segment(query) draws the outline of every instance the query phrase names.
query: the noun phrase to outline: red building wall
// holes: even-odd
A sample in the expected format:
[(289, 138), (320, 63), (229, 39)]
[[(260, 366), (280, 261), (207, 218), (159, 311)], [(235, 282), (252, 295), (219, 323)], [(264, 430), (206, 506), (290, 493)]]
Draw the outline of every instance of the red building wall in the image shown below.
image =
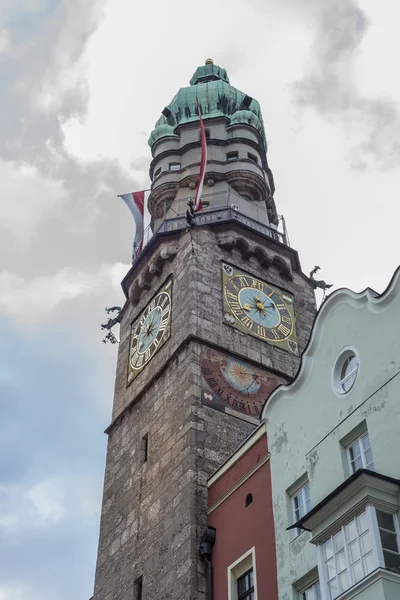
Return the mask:
[[(228, 600), (228, 581), (227, 568), (250, 549), (255, 546), (258, 600), (277, 600), (276, 563), (269, 460), (259, 466), (267, 456), (267, 442), (265, 431), (261, 438), (241, 455), (241, 448), (233, 458), (233, 464), (214, 482), (219, 472), (224, 471), (224, 465), (211, 480), (209, 487), (209, 525), (216, 528), (216, 540), (213, 550), (212, 560), (214, 572), (214, 600)], [(246, 496), (251, 493), (253, 500), (246, 508)], [(212, 507), (220, 500), (220, 504), (214, 508)], [(234, 461), (238, 454), (238, 460)]]

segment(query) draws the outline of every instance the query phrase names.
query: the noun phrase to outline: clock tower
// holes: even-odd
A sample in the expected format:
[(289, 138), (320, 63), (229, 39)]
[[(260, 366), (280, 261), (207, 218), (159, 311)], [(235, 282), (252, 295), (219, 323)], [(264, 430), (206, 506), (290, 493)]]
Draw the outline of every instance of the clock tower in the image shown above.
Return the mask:
[[(149, 140), (152, 156), (150, 175), (152, 183), (148, 206), (151, 216), (152, 237), (135, 259), (122, 284), (127, 300), (121, 314), (120, 340), (112, 417), (108, 430), (108, 444), (94, 600), (206, 600), (205, 568), (199, 553), (199, 542), (207, 523), (207, 479), (256, 427), (263, 404), (276, 385), (292, 380), (299, 366), (300, 355), (307, 343), (315, 314), (313, 284), (302, 272), (297, 252), (291, 247), (275, 207), (273, 177), (267, 161), (267, 144), (260, 106), (255, 99), (231, 86), (226, 71), (209, 60), (195, 71), (188, 87), (181, 88), (159, 118)], [(194, 225), (188, 226), (186, 216), (188, 197), (194, 197), (199, 182), (201, 149), (198, 103), (201, 109), (207, 141), (207, 164), (202, 197), (203, 209), (196, 214)]]

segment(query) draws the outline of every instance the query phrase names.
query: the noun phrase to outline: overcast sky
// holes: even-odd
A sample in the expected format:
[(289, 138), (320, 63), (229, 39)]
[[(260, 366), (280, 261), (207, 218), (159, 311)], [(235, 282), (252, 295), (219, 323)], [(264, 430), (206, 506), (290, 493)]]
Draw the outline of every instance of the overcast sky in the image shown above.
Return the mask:
[(305, 273), (318, 264), (324, 280), (359, 291), (368, 286), (382, 292), (399, 262), (398, 250), (400, 167), (400, 82), (397, 65), (400, 52), (398, 0), (232, 0), (131, 2), (127, 0), (0, 0), (0, 178), (1, 184), (0, 257), (0, 600), (88, 600), (92, 594), (106, 438), (103, 432), (110, 420), (116, 347), (101, 344), (104, 307), (124, 302), (118, 285), (129, 266), (134, 228), (128, 210), (116, 194), (147, 188), (150, 151), (146, 141), (162, 109), (209, 55), (228, 72), (232, 84), (261, 102), (269, 147), (269, 163), (275, 176), (277, 210), (285, 215), (291, 243), (299, 252)]

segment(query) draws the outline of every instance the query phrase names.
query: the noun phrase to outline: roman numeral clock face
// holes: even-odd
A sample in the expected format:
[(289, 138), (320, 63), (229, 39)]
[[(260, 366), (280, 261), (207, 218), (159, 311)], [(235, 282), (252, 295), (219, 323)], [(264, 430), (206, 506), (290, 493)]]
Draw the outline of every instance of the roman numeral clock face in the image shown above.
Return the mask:
[(154, 297), (132, 325), (130, 345), (128, 373), (128, 384), (132, 381), (145, 367), (156, 353), (163, 345), (170, 335), (171, 301), (172, 281), (170, 280), (158, 294)]
[(225, 323), (283, 349), (298, 356), (298, 347), (293, 304), (293, 297), (290, 293), (256, 278), (225, 263), (222, 262), (224, 319)]

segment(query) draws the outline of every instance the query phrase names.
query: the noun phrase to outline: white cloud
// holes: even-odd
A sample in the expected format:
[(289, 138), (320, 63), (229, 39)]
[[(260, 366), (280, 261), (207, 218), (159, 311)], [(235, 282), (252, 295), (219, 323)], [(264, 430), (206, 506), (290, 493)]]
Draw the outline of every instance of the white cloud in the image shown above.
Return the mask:
[(35, 230), (41, 221), (56, 213), (67, 199), (67, 195), (62, 182), (49, 178), (44, 178), (37, 168), (27, 163), (17, 163), (13, 161), (5, 161), (0, 159), (1, 201), (1, 209), (0, 230), (12, 237), (13, 243), (17, 243), (24, 248), (28, 247)]
[(0, 583), (0, 600), (28, 600), (30, 596), (29, 595), (30, 589), (26, 586), (20, 585), (6, 586), (2, 586)]
[(6, 53), (9, 48), (10, 44), (10, 36), (9, 32), (5, 27), (1, 28), (0, 26), (0, 59), (3, 58), (1, 55)]
[(28, 279), (7, 271), (0, 272), (0, 309), (18, 322), (28, 324), (36, 324), (53, 317), (52, 312), (64, 303), (71, 302), (83, 296), (98, 296), (102, 290), (113, 287), (116, 294), (120, 295), (120, 281), (130, 267), (121, 263), (117, 263), (113, 265), (102, 265), (97, 272), (87, 272), (72, 268), (65, 268), (54, 274), (35, 277)]
[(28, 490), (26, 494), (26, 498), (32, 506), (35, 518), (42, 522), (49, 522), (56, 523), (64, 518), (66, 512), (65, 501), (66, 497), (65, 480), (61, 477), (59, 478), (38, 483)]

